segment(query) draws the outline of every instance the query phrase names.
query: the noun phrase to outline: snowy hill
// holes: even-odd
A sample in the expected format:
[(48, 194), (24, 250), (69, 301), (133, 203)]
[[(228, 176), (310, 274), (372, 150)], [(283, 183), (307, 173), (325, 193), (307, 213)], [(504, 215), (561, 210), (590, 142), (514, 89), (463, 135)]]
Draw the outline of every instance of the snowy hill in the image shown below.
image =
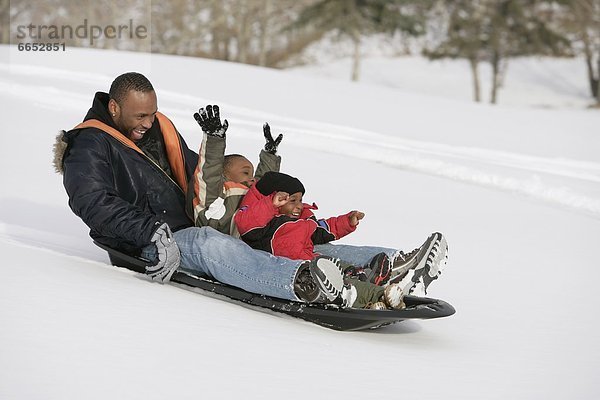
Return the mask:
[[(594, 399), (600, 394), (596, 373), (600, 365), (600, 347), (594, 315), (600, 303), (595, 293), (600, 274), (595, 250), (600, 231), (600, 112), (582, 109), (540, 109), (481, 105), (368, 84), (355, 84), (309, 76), (299, 71), (278, 71), (221, 62), (169, 56), (76, 49), (50, 54), (28, 54), (0, 46), (0, 103), (4, 117), (0, 163), (3, 190), (0, 199), (0, 243), (2, 287), (0, 291), (0, 399), (205, 398), (281, 399), (382, 397), (432, 399)], [(70, 212), (60, 178), (51, 168), (51, 148), (56, 131), (74, 126), (84, 117), (96, 90), (106, 91), (115, 75), (133, 70), (147, 74), (157, 90), (160, 111), (171, 117), (192, 149), (199, 145), (201, 134), (191, 115), (200, 106), (216, 102), (229, 122), (228, 151), (247, 154), (254, 162), (263, 143), (261, 124), (267, 120), (275, 133), (284, 132), (282, 170), (298, 176), (307, 186), (306, 200), (319, 202), (319, 215), (327, 216), (358, 208), (367, 214), (357, 231), (344, 242), (413, 249), (435, 229), (446, 233), (450, 247), (449, 262), (443, 277), (432, 286), (430, 296), (444, 299), (456, 307), (458, 314), (441, 320), (406, 322), (372, 332), (340, 333), (296, 320), (253, 310), (173, 286), (153, 284), (143, 277), (109, 266), (107, 258), (87, 237), (87, 228)], [(534, 85), (524, 95), (531, 96), (545, 88)]]

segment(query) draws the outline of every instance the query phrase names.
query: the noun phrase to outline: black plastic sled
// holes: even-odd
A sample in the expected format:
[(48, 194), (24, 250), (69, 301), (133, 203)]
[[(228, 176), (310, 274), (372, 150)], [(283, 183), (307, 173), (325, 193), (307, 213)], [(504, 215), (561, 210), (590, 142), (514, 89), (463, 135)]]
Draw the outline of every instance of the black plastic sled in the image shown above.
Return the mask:
[[(176, 271), (170, 281), (218, 294), (236, 301), (282, 313), (314, 323), (321, 326), (341, 331), (351, 331), (372, 329), (411, 319), (431, 319), (449, 316), (455, 314), (455, 309), (448, 303), (438, 299), (407, 295), (404, 299), (407, 307), (402, 310), (378, 310), (343, 308), (334, 305), (310, 304), (250, 293), (242, 289), (201, 277), (182, 271)], [(143, 274), (149, 261), (144, 259), (128, 255), (108, 247), (98, 242), (93, 242), (98, 246), (107, 251), (112, 265), (129, 269)]]

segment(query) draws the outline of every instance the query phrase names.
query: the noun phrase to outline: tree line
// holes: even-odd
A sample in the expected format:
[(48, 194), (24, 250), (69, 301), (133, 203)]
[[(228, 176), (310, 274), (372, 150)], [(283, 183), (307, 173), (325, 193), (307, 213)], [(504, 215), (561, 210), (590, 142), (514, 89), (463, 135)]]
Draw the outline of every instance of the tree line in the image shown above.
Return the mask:
[[(153, 2), (145, 0), (81, 1), (55, 0), (33, 3), (23, 0), (0, 0), (0, 42), (15, 44), (22, 40), (15, 37), (15, 27), (29, 23), (46, 26), (78, 23), (84, 19), (101, 26), (129, 19), (145, 25), (150, 35), (143, 38), (98, 39), (93, 47), (152, 52), (210, 58), (278, 68), (294, 65), (306, 47), (327, 37), (351, 43), (351, 80), (359, 80), (364, 39), (375, 36), (405, 43), (413, 43), (427, 57), (433, 60), (446, 58), (467, 60), (470, 66), (473, 85), (473, 100), (482, 100), (479, 71), (481, 64), (490, 64), (492, 76), (490, 99), (495, 104), (510, 58), (539, 55), (561, 57), (581, 56), (585, 61), (590, 97), (600, 105), (600, 0), (200, 0), (173, 0), (166, 2)], [(89, 40), (71, 36), (66, 41), (69, 46), (89, 46)], [(40, 42), (48, 41), (50, 36), (34, 39)]]

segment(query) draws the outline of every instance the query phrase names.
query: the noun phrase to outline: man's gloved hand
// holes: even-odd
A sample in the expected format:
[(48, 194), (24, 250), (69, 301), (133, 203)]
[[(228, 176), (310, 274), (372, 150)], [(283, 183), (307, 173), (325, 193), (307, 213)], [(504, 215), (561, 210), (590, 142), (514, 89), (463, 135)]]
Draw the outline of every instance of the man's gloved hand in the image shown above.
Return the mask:
[(158, 261), (156, 265), (148, 266), (146, 268), (146, 274), (150, 276), (152, 280), (162, 283), (168, 282), (180, 263), (180, 251), (167, 224), (164, 223), (158, 227), (151, 240), (155, 244), (157, 249)]
[(198, 113), (194, 113), (194, 117), (197, 122), (205, 133), (209, 135), (218, 137), (225, 138), (225, 133), (228, 128), (228, 121), (225, 119), (221, 124), (220, 114), (218, 105), (207, 105), (206, 108), (200, 108)]
[(265, 123), (263, 126), (263, 130), (266, 142), (264, 149), (267, 153), (276, 154), (278, 146), (281, 142), (283, 138), (283, 134), (279, 134), (275, 141), (272, 136), (269, 124)]

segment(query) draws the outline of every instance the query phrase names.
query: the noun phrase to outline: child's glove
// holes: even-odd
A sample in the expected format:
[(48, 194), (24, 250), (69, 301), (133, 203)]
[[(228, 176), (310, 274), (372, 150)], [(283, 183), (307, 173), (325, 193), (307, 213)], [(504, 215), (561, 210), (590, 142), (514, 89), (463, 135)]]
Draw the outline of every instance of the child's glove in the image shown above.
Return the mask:
[(267, 153), (276, 154), (278, 145), (280, 144), (283, 138), (283, 134), (279, 134), (277, 138), (274, 140), (271, 133), (269, 124), (265, 123), (263, 126), (263, 130), (266, 141), (264, 149)]
[(219, 105), (207, 105), (205, 110), (203, 107), (199, 109), (199, 112), (194, 114), (195, 119), (202, 129), (204, 133), (208, 135), (225, 138), (225, 133), (228, 127), (228, 121), (225, 119), (222, 124), (220, 118)]

